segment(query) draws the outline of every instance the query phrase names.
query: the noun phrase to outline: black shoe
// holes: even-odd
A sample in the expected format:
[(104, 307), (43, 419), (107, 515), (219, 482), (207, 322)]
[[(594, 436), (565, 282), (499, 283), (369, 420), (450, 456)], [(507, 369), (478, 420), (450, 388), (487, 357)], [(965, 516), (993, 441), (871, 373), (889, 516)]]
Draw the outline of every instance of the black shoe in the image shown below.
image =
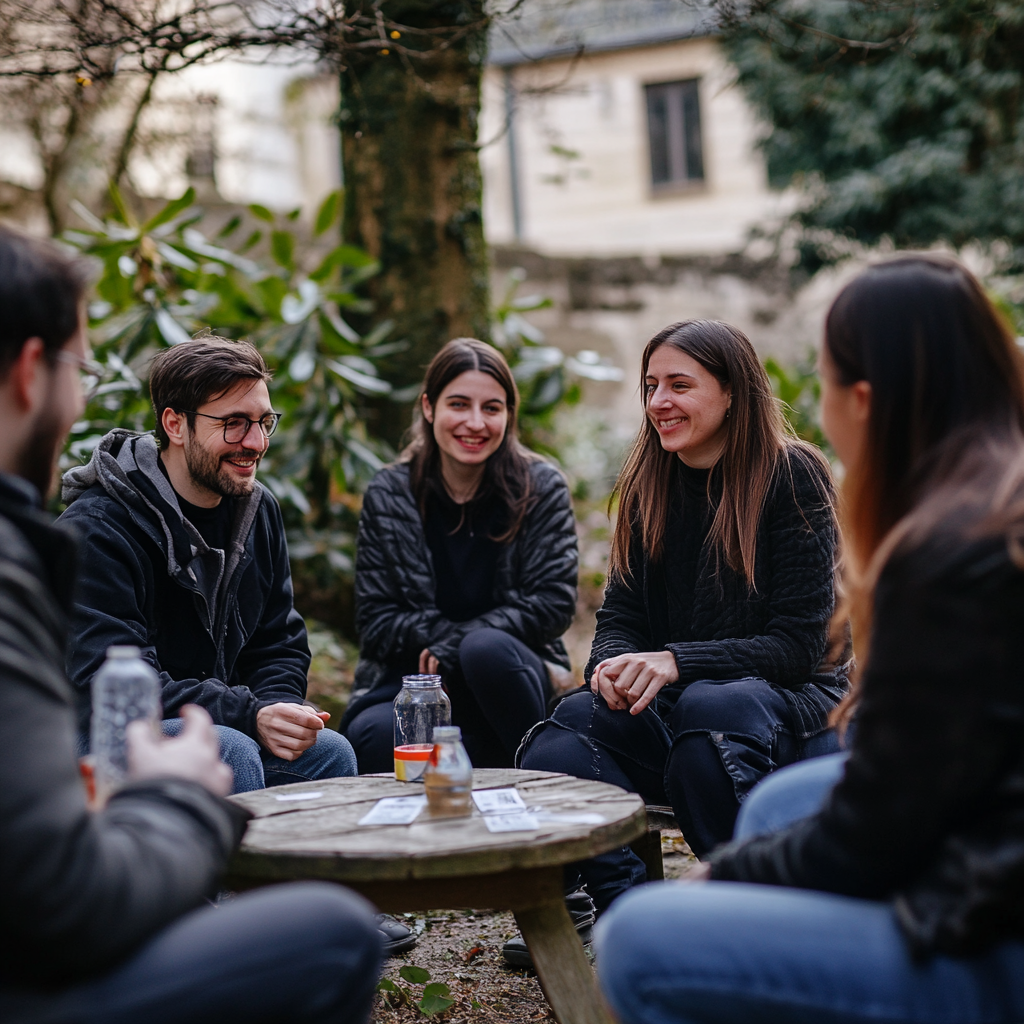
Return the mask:
[(408, 950), (415, 946), (418, 940), (417, 936), (412, 930), (402, 923), (389, 915), (377, 914), (376, 921), (378, 929), (384, 939), (384, 955), (388, 957)]
[[(593, 926), (596, 919), (595, 905), (587, 892), (581, 889), (565, 896), (567, 910), (581, 941), (585, 947), (591, 943)], [(503, 959), (510, 965), (520, 968), (532, 968), (534, 965), (525, 941), (520, 934), (504, 943), (501, 951)]]

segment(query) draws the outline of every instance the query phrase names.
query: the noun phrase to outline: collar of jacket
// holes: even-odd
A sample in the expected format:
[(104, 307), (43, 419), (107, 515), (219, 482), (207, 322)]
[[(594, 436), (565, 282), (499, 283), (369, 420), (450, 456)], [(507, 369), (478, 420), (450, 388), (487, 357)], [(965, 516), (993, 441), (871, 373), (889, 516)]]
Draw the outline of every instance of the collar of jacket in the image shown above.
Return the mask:
[(237, 498), (230, 541), (224, 554), (209, 547), (194, 526), (183, 516), (174, 490), (159, 466), (159, 451), (152, 434), (115, 429), (102, 438), (87, 465), (69, 470), (62, 479), (62, 498), (68, 505), (97, 484), (129, 511), (133, 519), (165, 553), (168, 574), (186, 588), (197, 591), (206, 601), (211, 629), (216, 616), (215, 612), (243, 557), (263, 496), (263, 486), (257, 482), (249, 495)]
[[(48, 514), (41, 510), (39, 492), (32, 484), (20, 477), (0, 472), (0, 515), (10, 520), (21, 533), (41, 565), (45, 580), (64, 613), (70, 612), (73, 601), (73, 591), (77, 568), (77, 545), (72, 531), (54, 522)], [(16, 551), (4, 549), (3, 555), (19, 562)], [(39, 565), (23, 565), (32, 572), (39, 572)]]

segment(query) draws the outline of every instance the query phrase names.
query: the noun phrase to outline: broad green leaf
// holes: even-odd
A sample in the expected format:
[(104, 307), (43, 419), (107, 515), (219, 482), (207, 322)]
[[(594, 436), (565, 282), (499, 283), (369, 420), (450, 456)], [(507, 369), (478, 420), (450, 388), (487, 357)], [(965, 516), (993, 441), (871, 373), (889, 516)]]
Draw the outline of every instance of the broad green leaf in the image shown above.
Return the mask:
[(242, 219), (240, 215), (235, 215), (227, 221), (227, 223), (221, 228), (216, 237), (221, 238), (225, 238), (231, 235), (240, 226)]
[(443, 983), (434, 983), (426, 986), (421, 999), (417, 1004), (418, 1009), (428, 1016), (443, 1012), (456, 1002), (451, 996), (449, 987)]
[(287, 231), (276, 230), (271, 233), (271, 253), (274, 261), (283, 268), (290, 271), (294, 269), (294, 256), (295, 238), (293, 234)]
[(289, 212), (288, 212), (286, 216), (288, 220), (293, 222), (297, 220), (301, 214), (301, 207), (298, 207)]
[(263, 238), (263, 232), (259, 230), (254, 230), (249, 235), (243, 244), (239, 247), (238, 252), (240, 253), (244, 253), (255, 246)]
[(122, 194), (114, 181), (109, 182), (109, 193), (114, 206), (116, 219), (126, 226), (134, 226), (134, 220), (124, 201)]
[(340, 245), (327, 254), (316, 269), (309, 276), (315, 280), (323, 280), (337, 267), (364, 268), (375, 265), (376, 261), (361, 249), (350, 245)]
[(382, 978), (377, 985), (377, 990), (384, 992), (398, 992), (398, 988), (392, 980), (388, 978)]
[(389, 383), (373, 376), (368, 375), (334, 360), (330, 360), (325, 364), (335, 373), (348, 381), (364, 392), (375, 394), (389, 394), (392, 389)]
[(195, 190), (190, 186), (181, 197), (169, 203), (141, 227), (141, 233), (145, 234), (170, 221), (179, 214), (193, 205), (195, 198)]
[(402, 966), (399, 971), (400, 977), (409, 982), (415, 984), (422, 984), (430, 981), (431, 976), (429, 971), (423, 968), (413, 965), (406, 964)]
[(165, 308), (161, 307), (154, 311), (155, 321), (161, 335), (169, 346), (177, 345), (190, 340), (190, 336)]
[(270, 223), (274, 221), (274, 214), (266, 207), (260, 204), (250, 204), (248, 208), (250, 212), (256, 217)]
[(320, 236), (332, 226), (337, 219), (341, 206), (342, 190), (335, 190), (324, 199), (317, 213), (314, 230), (315, 236)]

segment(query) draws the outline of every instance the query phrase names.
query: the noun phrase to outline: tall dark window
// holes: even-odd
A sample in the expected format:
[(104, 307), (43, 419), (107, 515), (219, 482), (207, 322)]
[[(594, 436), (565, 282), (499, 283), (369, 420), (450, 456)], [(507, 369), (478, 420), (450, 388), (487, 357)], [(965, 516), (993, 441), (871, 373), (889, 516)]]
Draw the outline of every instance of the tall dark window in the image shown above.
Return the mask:
[(652, 184), (655, 188), (704, 181), (698, 86), (698, 79), (647, 85), (646, 92), (650, 148)]

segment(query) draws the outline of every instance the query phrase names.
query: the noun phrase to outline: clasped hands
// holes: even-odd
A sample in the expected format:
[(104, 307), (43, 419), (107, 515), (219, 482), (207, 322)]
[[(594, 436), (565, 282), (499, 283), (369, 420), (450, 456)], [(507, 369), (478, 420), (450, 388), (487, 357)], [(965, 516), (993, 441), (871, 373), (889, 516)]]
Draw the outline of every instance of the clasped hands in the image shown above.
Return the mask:
[(607, 659), (598, 664), (593, 672), (590, 685), (593, 692), (601, 695), (611, 710), (629, 710), (634, 716), (646, 708), (664, 686), (678, 681), (679, 677), (677, 664), (672, 653), (667, 651), (626, 654)]

